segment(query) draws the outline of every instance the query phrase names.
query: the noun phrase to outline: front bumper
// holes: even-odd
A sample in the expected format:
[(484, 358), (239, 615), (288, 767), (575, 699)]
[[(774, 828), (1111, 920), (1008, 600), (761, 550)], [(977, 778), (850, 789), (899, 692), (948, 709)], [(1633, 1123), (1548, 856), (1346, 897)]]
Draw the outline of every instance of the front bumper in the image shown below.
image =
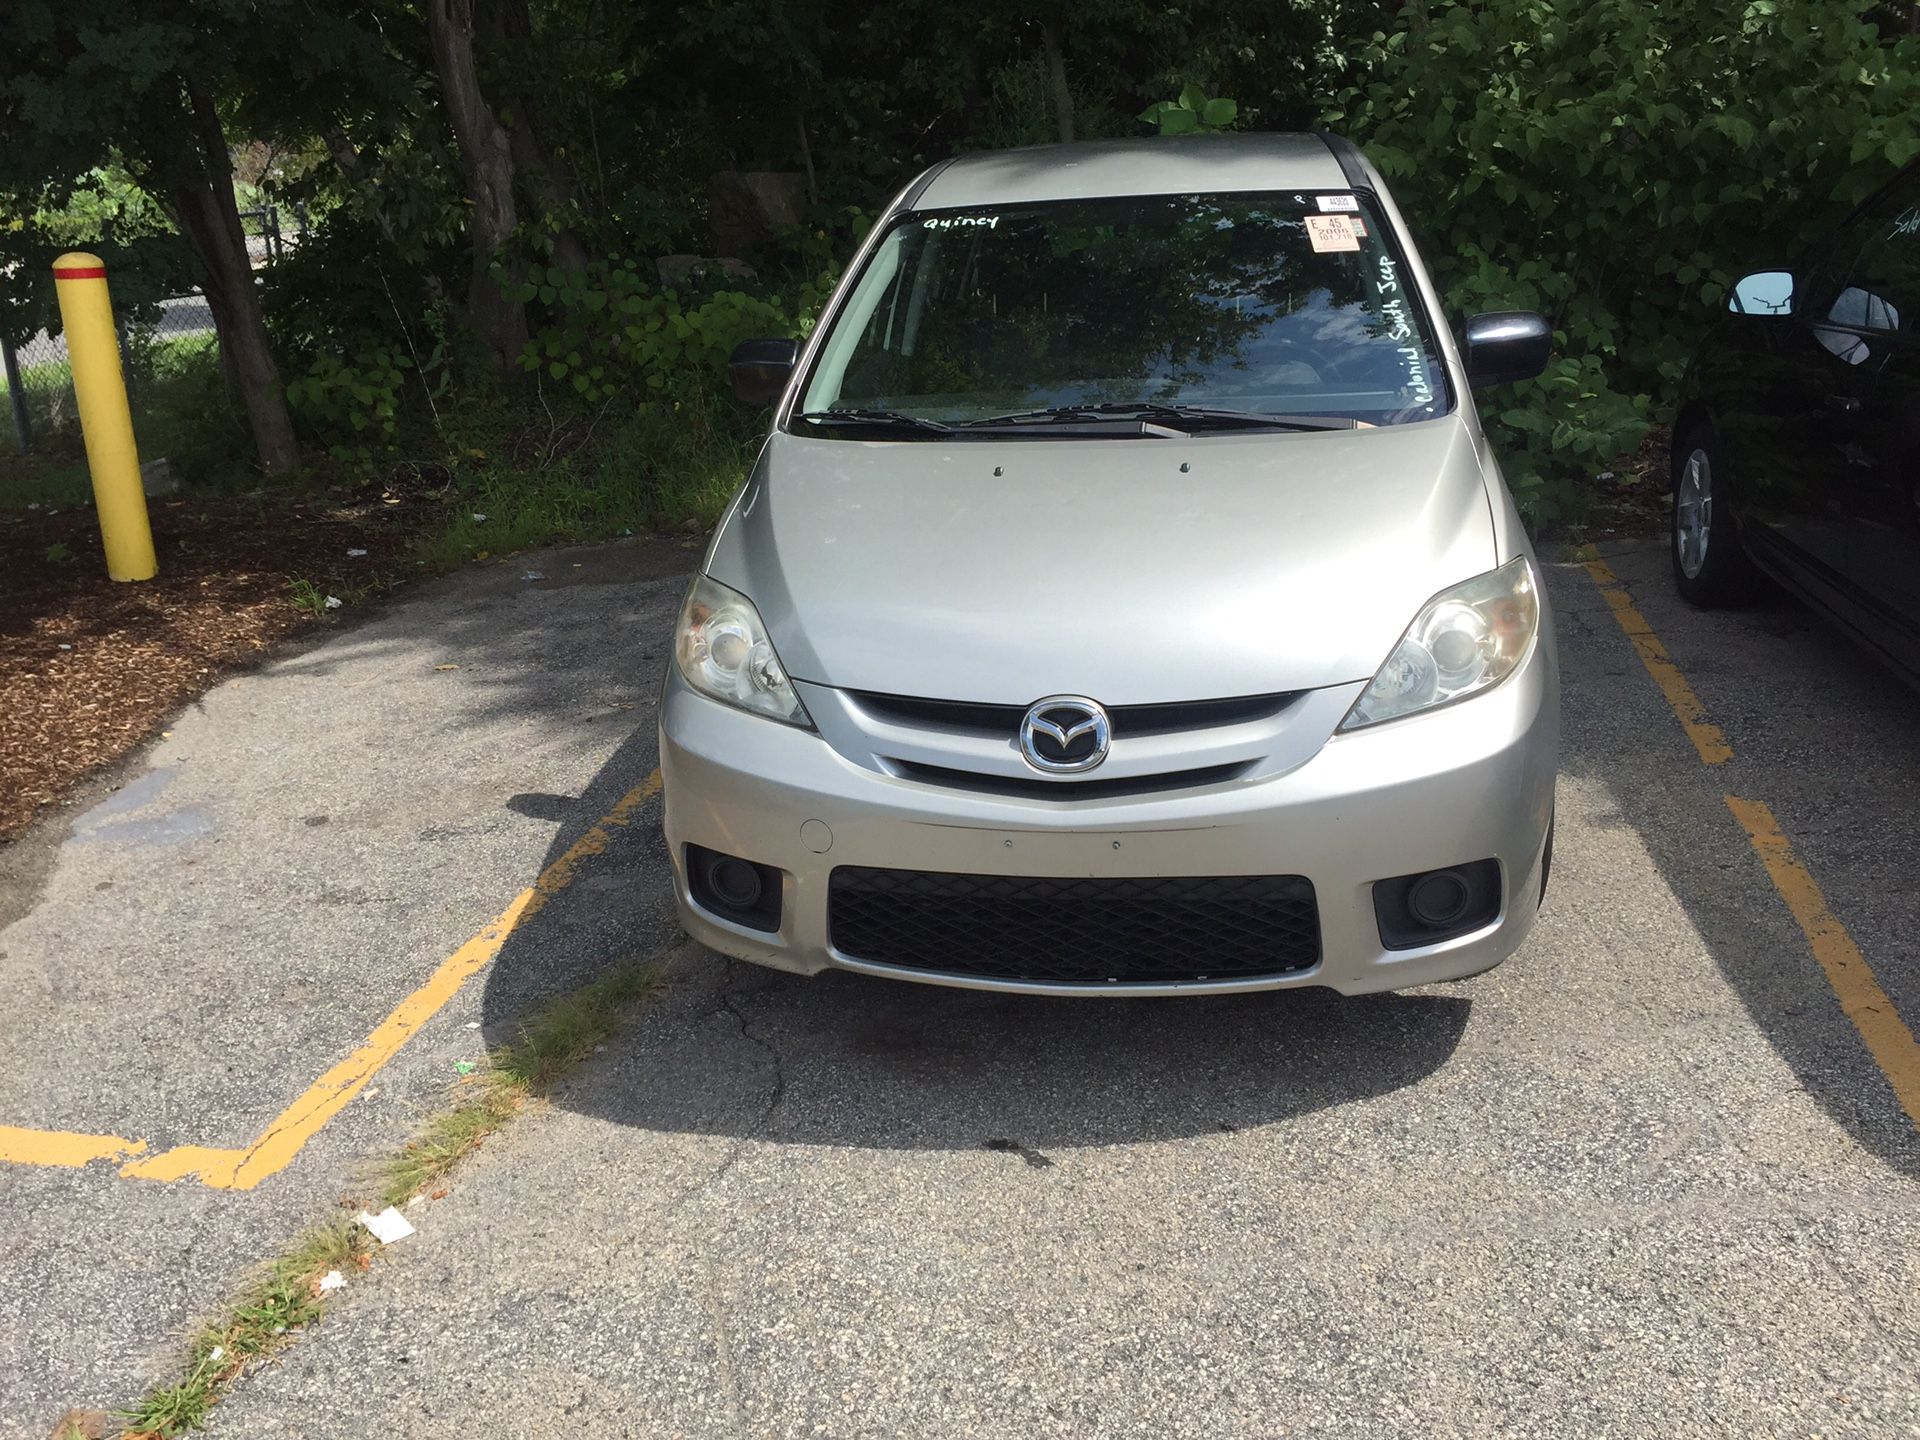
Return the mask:
[[(673, 671), (661, 707), (660, 742), (666, 829), (682, 922), (694, 939), (734, 957), (806, 975), (833, 968), (925, 982), (1016, 992), (1121, 995), (1228, 992), (1319, 985), (1354, 995), (1457, 979), (1489, 969), (1518, 949), (1534, 922), (1552, 805), (1558, 735), (1557, 674), (1549, 640), (1497, 689), (1449, 707), (1327, 740), (1309, 759), (1286, 773), (1183, 791), (1068, 803), (962, 791), (883, 774), (847, 760), (814, 733), (731, 709), (691, 691)], [(828, 881), (842, 865), (986, 875), (1093, 876), (1300, 875), (1311, 880), (1318, 899), (1322, 958), (1309, 969), (1259, 978), (1086, 986), (1004, 981), (876, 964), (837, 952), (828, 935)], [(1388, 950), (1381, 940), (1371, 892), (1374, 881), (1491, 857), (1501, 864), (1503, 901), (1497, 918), (1479, 931), (1424, 948)], [(685, 847), (692, 843), (782, 871), (781, 928), (771, 933), (744, 928), (702, 908), (688, 893)]]

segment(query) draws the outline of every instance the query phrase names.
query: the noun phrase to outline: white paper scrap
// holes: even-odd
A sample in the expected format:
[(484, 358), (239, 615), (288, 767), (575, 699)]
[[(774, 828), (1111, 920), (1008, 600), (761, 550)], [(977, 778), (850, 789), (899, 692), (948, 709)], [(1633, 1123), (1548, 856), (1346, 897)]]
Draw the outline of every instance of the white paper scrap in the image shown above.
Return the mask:
[(341, 1272), (333, 1269), (320, 1279), (318, 1287), (322, 1292), (330, 1292), (344, 1288), (346, 1281)]
[(383, 1244), (391, 1244), (415, 1234), (415, 1228), (396, 1207), (389, 1206), (378, 1215), (371, 1215), (363, 1209), (354, 1219), (359, 1224)]

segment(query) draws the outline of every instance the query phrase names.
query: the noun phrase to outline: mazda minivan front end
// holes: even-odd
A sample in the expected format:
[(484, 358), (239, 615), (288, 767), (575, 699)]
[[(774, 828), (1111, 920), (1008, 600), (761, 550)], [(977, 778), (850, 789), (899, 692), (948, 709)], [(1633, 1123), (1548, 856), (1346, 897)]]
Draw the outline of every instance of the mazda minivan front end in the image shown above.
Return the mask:
[(1544, 359), (1544, 328), (1531, 316), (1479, 317), (1457, 350), (1385, 186), (1349, 146), (1319, 137), (1245, 136), (1046, 148), (950, 161), (909, 186), (875, 227), (803, 354), (764, 341), (744, 348), (736, 374), (781, 391), (767, 445), (724, 518), (681, 611), (660, 721), (667, 831), (684, 925), (718, 952), (806, 974), (836, 968), (937, 983), (1035, 992), (1140, 994), (1326, 985), (1353, 994), (1458, 978), (1499, 964), (1528, 934), (1548, 876), (1557, 736), (1557, 663), (1539, 572), (1466, 393), (1468, 381), (1518, 378)]

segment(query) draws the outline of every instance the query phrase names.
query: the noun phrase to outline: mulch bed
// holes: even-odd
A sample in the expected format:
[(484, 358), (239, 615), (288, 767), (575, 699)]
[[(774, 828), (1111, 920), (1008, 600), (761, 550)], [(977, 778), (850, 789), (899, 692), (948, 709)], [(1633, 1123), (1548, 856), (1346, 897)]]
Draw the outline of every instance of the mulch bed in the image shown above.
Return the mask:
[(164, 718), (227, 673), (254, 664), (278, 641), (329, 623), (294, 604), (292, 582), (300, 578), (349, 605), (394, 585), (408, 568), (403, 557), (413, 534), (443, 507), (431, 482), (343, 489), (301, 498), (176, 496), (148, 501), (160, 572), (153, 581), (124, 584), (107, 579), (92, 507), (0, 511), (0, 842), (16, 837), (45, 807), (59, 803), (80, 779), (118, 760), (157, 731)]

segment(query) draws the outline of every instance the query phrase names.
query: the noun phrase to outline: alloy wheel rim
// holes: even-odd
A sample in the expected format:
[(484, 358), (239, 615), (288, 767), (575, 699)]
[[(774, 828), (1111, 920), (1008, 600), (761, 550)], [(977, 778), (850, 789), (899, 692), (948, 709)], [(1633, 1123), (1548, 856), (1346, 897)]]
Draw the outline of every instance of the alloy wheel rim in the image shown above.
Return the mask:
[(1713, 503), (1710, 459), (1703, 449), (1695, 449), (1688, 457), (1677, 486), (1674, 513), (1674, 540), (1678, 562), (1684, 575), (1690, 579), (1697, 578), (1704, 566), (1710, 541)]

